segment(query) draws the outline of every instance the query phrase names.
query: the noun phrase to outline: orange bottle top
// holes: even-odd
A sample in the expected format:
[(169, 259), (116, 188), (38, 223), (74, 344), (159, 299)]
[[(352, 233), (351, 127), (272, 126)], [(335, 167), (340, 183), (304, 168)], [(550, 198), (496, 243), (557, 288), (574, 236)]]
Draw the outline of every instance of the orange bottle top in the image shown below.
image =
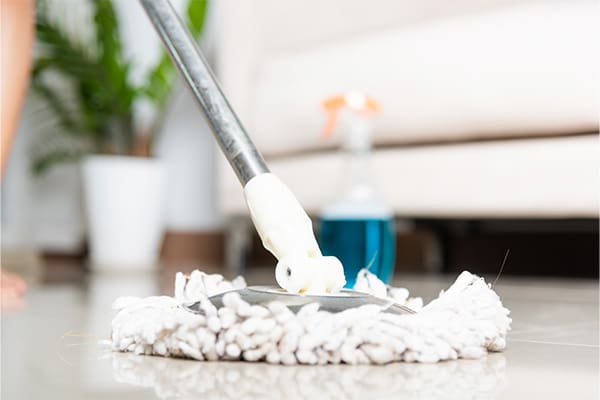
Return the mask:
[(349, 93), (333, 96), (328, 98), (321, 104), (326, 113), (326, 120), (323, 128), (322, 135), (325, 138), (329, 138), (332, 134), (336, 127), (340, 110), (344, 108), (347, 108), (365, 116), (377, 113), (380, 109), (380, 105), (372, 98), (361, 93), (355, 92), (347, 92)]

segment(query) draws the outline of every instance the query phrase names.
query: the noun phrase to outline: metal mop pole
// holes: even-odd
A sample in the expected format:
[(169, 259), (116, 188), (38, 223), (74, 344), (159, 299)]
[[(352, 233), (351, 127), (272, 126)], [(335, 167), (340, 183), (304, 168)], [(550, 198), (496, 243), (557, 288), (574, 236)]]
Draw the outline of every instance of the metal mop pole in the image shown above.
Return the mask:
[(269, 172), (264, 160), (249, 137), (221, 90), (211, 70), (194, 40), (180, 19), (168, 0), (139, 0), (154, 26), (172, 59), (191, 89), (194, 96), (211, 125), (214, 136), (237, 176), (243, 186), (256, 175)]

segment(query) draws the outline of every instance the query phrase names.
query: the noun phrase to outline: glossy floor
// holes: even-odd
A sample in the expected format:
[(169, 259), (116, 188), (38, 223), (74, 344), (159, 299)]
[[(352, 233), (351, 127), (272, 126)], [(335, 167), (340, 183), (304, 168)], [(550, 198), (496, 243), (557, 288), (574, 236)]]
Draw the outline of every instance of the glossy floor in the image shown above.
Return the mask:
[[(173, 277), (162, 280), (150, 274), (125, 276), (102, 274), (69, 280), (35, 285), (30, 288), (25, 310), (2, 314), (2, 399), (266, 399), (473, 399), (562, 399), (567, 398), (598, 399), (598, 283), (593, 281), (541, 280), (502, 278), (496, 288), (512, 313), (514, 330), (509, 334), (508, 349), (503, 353), (492, 354), (481, 360), (465, 360), (428, 365), (418, 364), (392, 364), (384, 366), (353, 366), (283, 367), (258, 363), (200, 362), (112, 353), (98, 342), (108, 337), (112, 315), (110, 304), (115, 297), (125, 294), (143, 296), (167, 292)], [(394, 282), (410, 288), (413, 294), (431, 299), (451, 282), (452, 277), (436, 278), (405, 277)], [(250, 281), (268, 283), (269, 274), (255, 274)]]

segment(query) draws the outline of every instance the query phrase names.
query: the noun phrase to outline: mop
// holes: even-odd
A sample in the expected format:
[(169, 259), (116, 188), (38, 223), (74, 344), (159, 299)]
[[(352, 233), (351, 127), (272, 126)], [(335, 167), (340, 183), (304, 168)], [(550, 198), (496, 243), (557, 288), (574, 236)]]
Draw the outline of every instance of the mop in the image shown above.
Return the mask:
[(354, 290), (341, 290), (346, 283), (342, 265), (337, 258), (322, 256), (312, 229), (312, 222), (291, 191), (268, 168), (221, 91), (201, 53), (167, 0), (140, 0), (171, 56), (208, 120), (216, 139), (243, 187), (251, 218), (265, 246), (278, 260), (274, 275), (280, 287), (247, 287), (242, 277), (228, 283), (221, 275), (207, 275), (197, 270), (188, 277), (177, 274), (174, 297), (120, 298), (112, 306), (118, 311), (112, 323), (112, 349), (142, 354), (192, 358), (198, 360), (229, 360), (262, 361), (275, 364), (383, 364), (396, 361), (433, 362), (462, 358), (480, 358), (488, 352), (504, 350), (511, 321), (498, 296), (484, 280), (465, 271), (446, 292), (422, 308), (420, 300), (409, 298), (407, 289), (388, 287), (374, 275), (365, 270), (359, 272)]
[[(461, 273), (453, 285), (424, 307), (420, 298), (410, 298), (407, 289), (387, 287), (374, 275), (363, 269), (357, 278), (357, 287), (379, 296), (389, 303), (411, 308), (417, 312), (402, 314), (388, 312), (388, 306), (379, 304), (367, 304), (337, 312), (322, 311), (318, 302), (308, 303), (295, 312), (279, 300), (256, 305), (245, 301), (237, 291), (245, 287), (244, 279), (238, 278), (230, 282), (217, 274), (209, 275), (197, 270), (187, 277), (180, 273), (175, 277), (175, 295), (144, 298), (124, 297), (117, 299), (112, 306), (118, 312), (112, 322), (112, 348), (116, 351), (213, 361), (222, 360), (264, 361), (275, 364), (384, 364), (397, 361), (430, 363), (461, 358), (481, 358), (489, 351), (502, 351), (506, 345), (506, 336), (511, 324), (509, 313), (491, 287), (481, 278), (466, 272)], [(224, 292), (221, 305), (217, 306), (209, 299)], [(185, 305), (191, 303), (198, 304), (198, 312), (190, 312)]]

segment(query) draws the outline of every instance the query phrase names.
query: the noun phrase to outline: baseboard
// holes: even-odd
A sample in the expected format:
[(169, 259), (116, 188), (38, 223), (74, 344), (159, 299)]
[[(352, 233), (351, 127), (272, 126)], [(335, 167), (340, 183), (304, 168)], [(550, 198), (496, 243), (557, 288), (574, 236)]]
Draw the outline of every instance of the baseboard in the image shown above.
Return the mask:
[(216, 231), (192, 232), (166, 232), (161, 251), (161, 258), (169, 263), (176, 262), (199, 262), (214, 265), (223, 265), (224, 261), (224, 250), (225, 240), (223, 231), (218, 230)]

